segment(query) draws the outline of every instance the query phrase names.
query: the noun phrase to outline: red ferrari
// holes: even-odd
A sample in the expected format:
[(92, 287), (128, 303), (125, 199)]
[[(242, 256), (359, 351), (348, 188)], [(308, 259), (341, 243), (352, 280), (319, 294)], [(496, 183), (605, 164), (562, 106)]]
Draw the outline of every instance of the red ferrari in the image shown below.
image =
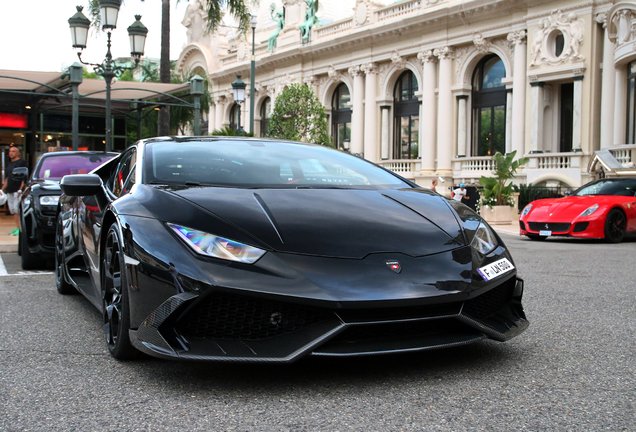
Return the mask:
[(523, 209), (520, 219), (520, 234), (534, 240), (543, 240), (551, 236), (568, 236), (586, 238), (603, 238), (609, 242), (616, 243), (621, 241), (628, 235), (636, 235), (636, 178), (611, 178), (591, 182), (574, 191), (571, 195), (562, 198), (542, 199), (531, 202)]

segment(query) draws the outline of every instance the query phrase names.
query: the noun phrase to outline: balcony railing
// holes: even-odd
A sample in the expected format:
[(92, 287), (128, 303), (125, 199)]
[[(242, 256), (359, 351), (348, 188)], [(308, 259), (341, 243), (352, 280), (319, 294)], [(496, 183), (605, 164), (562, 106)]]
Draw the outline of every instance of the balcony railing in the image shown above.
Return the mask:
[(632, 167), (636, 165), (636, 144), (628, 144), (624, 145), (620, 145), (609, 148), (608, 149), (619, 163), (620, 163), (626, 167)]
[(374, 11), (375, 17), (375, 21), (377, 22), (394, 18), (411, 13), (413, 11), (417, 10), (421, 8), (421, 0), (405, 0), (380, 9)]
[(353, 24), (353, 18), (348, 18), (327, 25), (318, 27), (315, 29), (316, 35), (316, 40), (327, 37), (332, 37), (338, 34), (348, 32), (352, 28)]
[(384, 160), (377, 163), (386, 169), (394, 172), (404, 177), (411, 179), (414, 177), (415, 173), (419, 173), (421, 169), (421, 160), (415, 159), (411, 160)]

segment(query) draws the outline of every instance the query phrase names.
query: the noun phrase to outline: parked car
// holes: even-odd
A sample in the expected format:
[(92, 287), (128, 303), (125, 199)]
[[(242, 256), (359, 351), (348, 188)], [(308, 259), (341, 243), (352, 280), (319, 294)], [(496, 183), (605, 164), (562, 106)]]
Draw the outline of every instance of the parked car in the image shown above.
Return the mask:
[(520, 218), (520, 234), (524, 235), (533, 240), (543, 240), (552, 236), (567, 236), (585, 238), (600, 238), (613, 243), (619, 242), (629, 235), (636, 235), (636, 178), (620, 177), (603, 179), (591, 182), (581, 187), (568, 196), (561, 198), (542, 199), (531, 202), (523, 209)]
[(43, 268), (47, 266), (47, 262), (53, 260), (55, 248), (55, 232), (58, 201), (61, 194), (59, 182), (66, 174), (88, 174), (95, 168), (115, 157), (118, 153), (89, 152), (83, 151), (79, 152), (67, 151), (65, 152), (54, 152), (43, 154), (38, 161), (30, 179), (26, 168), (18, 168), (14, 171), (25, 181), (26, 185), (20, 200), (20, 228), (18, 244), (18, 252), (21, 256), (22, 268), (26, 270)]
[(56, 278), (58, 291), (64, 295), (78, 290), (102, 312), (107, 348), (116, 359), (133, 358), (139, 351), (161, 358), (225, 361), (291, 362), (307, 355), (340, 357), (405, 352), (463, 345), (488, 338), (503, 342), (521, 333), (528, 325), (522, 305), (523, 282), (502, 239), (472, 210), (353, 155), (322, 146), (264, 139), (181, 137), (142, 140), (90, 175), (71, 175), (63, 177), (56, 240)]

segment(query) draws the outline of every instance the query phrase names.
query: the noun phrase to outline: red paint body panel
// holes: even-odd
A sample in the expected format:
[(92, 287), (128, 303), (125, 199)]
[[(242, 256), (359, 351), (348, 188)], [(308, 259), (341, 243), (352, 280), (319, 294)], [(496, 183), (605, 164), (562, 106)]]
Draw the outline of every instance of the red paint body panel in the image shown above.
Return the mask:
[[(586, 238), (605, 238), (604, 228), (607, 215), (613, 208), (620, 208), (625, 213), (627, 221), (626, 233), (636, 233), (636, 197), (605, 195), (591, 195), (589, 196), (572, 196), (561, 198), (544, 199), (532, 201), (532, 208), (528, 214), (519, 218), (526, 229), (520, 229), (520, 235), (534, 234), (539, 236), (539, 229), (530, 229), (530, 223), (550, 224), (555, 223), (570, 223), (569, 229), (565, 231), (553, 231), (553, 235), (563, 235)], [(589, 222), (588, 228), (579, 232), (573, 232), (576, 224), (582, 222)], [(589, 216), (580, 216), (584, 211), (595, 204), (599, 205), (598, 209)]]

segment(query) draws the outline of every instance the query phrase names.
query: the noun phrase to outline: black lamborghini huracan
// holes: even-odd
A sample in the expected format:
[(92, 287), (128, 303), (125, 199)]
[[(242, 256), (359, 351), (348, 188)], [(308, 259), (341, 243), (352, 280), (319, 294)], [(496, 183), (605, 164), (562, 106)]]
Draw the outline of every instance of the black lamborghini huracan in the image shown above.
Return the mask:
[(317, 145), (252, 138), (173, 137), (142, 140), (90, 174), (64, 176), (56, 230), (56, 280), (59, 293), (82, 292), (102, 313), (108, 350), (118, 359), (132, 358), (140, 351), (157, 357), (196, 360), (290, 362), (305, 356), (354, 356), (414, 351), (462, 345), (487, 338), (504, 341), (521, 333), (528, 325), (521, 302), (523, 290), (514, 262), (501, 238), (472, 210), (355, 156)]

